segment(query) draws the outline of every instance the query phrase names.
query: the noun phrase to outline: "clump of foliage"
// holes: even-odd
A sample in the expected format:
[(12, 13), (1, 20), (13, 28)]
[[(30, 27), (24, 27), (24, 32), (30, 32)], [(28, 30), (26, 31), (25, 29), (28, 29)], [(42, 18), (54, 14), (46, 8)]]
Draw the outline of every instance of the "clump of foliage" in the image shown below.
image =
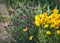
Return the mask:
[[(25, 7), (24, 9), (22, 5), (22, 9), (21, 7), (16, 10), (14, 15), (13, 16), (12, 21), (14, 26), (12, 30), (12, 35), (13, 37), (16, 41), (16, 43), (21, 43), (19, 42), (24, 43), (36, 43), (36, 39), (38, 42), (37, 31), (37, 30), (35, 26), (34, 25), (34, 16), (32, 12), (32, 8), (30, 8), (25, 5), (24, 7)], [(28, 9), (28, 10), (27, 11), (27, 9)]]

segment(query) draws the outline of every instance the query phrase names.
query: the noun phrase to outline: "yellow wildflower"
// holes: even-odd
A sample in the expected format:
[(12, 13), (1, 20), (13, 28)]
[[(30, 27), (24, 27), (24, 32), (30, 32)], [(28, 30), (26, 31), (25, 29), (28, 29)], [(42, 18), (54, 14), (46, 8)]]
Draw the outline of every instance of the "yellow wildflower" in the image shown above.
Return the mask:
[(57, 21), (53, 18), (50, 20), (51, 24), (53, 24)]
[(52, 16), (50, 14), (49, 18), (52, 19)]
[(59, 23), (55, 21), (54, 23), (56, 26), (60, 24)]
[(53, 24), (51, 24), (50, 27), (53, 28), (56, 26)]
[(55, 8), (53, 11), (53, 13), (58, 13), (59, 12), (58, 9)]
[(58, 33), (56, 34), (60, 34), (60, 30), (55, 31)]
[(25, 32), (29, 29), (26, 27), (24, 27), (23, 30)]
[(46, 34), (49, 35), (52, 33), (50, 31), (46, 31)]
[(40, 21), (39, 15), (36, 15), (35, 18), (36, 21)]
[(60, 28), (58, 27), (60, 26), (55, 26), (56, 29)]
[(56, 21), (59, 23), (60, 23), (60, 20)]
[[(59, 12), (58, 9), (55, 8), (53, 11), (53, 13), (48, 16), (48, 15), (45, 11), (43, 14), (39, 14), (35, 16), (35, 22), (34, 22), (36, 26), (40, 26), (40, 24), (44, 25), (44, 27), (46, 27), (51, 26), (49, 27), (53, 28), (51, 27), (58, 28), (60, 25), (60, 14), (57, 13)], [(46, 25), (46, 23), (47, 23), (47, 24)], [(49, 24), (51, 25), (48, 25)], [(58, 27), (56, 27), (56, 26), (57, 26)]]
[(36, 21), (33, 23), (37, 26), (40, 26), (40, 21)]
[(47, 24), (45, 24), (44, 27), (46, 28), (50, 25)]
[(45, 23), (50, 23), (51, 19), (47, 17), (47, 18), (44, 19)]
[(31, 36), (30, 35), (29, 40), (32, 40), (33, 38), (33, 36)]

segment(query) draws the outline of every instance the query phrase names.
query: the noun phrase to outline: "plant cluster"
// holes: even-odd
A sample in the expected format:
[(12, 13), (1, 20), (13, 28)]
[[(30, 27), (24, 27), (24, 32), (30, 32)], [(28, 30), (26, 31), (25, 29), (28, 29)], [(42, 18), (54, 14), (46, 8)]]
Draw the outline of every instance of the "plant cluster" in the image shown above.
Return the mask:
[(35, 19), (34, 24), (40, 28), (37, 30), (39, 30), (38, 35), (39, 39), (41, 43), (59, 43), (60, 37), (59, 38), (60, 34), (60, 14), (58, 9), (56, 7), (54, 10), (50, 11), (50, 15), (48, 11), (44, 12), (45, 13), (35, 15)]
[(60, 14), (57, 12), (60, 12), (56, 9), (55, 8), (52, 12), (51, 10), (52, 13), (48, 15), (48, 12), (44, 12), (43, 14), (39, 14), (35, 15), (35, 22), (36, 26), (40, 26), (41, 24), (45, 26), (43, 27), (48, 27), (55, 28), (59, 28), (60, 24)]

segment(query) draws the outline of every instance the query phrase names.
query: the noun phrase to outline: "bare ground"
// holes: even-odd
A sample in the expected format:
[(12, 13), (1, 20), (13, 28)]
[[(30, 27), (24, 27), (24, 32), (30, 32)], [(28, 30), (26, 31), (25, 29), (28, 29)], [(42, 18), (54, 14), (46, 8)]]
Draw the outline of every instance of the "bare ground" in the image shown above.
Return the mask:
[[(1, 22), (0, 23), (0, 43), (7, 43), (4, 41), (8, 38), (8, 34), (6, 30), (5, 25), (6, 27), (8, 23), (6, 21), (5, 23)], [(8, 16), (8, 12), (6, 7), (5, 4), (5, 0), (0, 0), (0, 18), (3, 14), (3, 16)]]

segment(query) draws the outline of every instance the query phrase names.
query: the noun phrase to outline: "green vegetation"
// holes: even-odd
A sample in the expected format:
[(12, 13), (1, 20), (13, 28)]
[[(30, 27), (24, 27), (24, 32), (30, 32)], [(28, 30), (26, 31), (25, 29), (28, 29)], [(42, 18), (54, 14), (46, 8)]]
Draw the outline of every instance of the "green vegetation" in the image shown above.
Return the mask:
[[(56, 37), (59, 37), (59, 38), (57, 38), (57, 41), (54, 39), (55, 36), (54, 36), (55, 34), (52, 35), (49, 35), (48, 36), (45, 34), (45, 30), (47, 30), (47, 29), (42, 29), (43, 27), (42, 26), (37, 27), (36, 25), (34, 24), (35, 18), (34, 17), (35, 17), (35, 15), (44, 13), (47, 10), (48, 11), (48, 15), (52, 13), (50, 11), (53, 10), (54, 8), (57, 8), (58, 10), (60, 10), (59, 0), (6, 0), (7, 1), (8, 5), (7, 5), (9, 9), (11, 7), (13, 9), (13, 11), (10, 11), (10, 9), (8, 10), (13, 13), (9, 15), (12, 15), (11, 21), (12, 21), (13, 25), (12, 27), (9, 28), (12, 30), (9, 33), (11, 34), (12, 38), (14, 38), (15, 42), (14, 43), (59, 43), (60, 37), (59, 37), (60, 36), (60, 34), (59, 35), (56, 35)], [(51, 37), (51, 36), (53, 36)], [(60, 19), (59, 20), (60, 20)], [(11, 28), (12, 28), (12, 29)], [(59, 28), (58, 28), (59, 29)], [(51, 38), (52, 38), (52, 39)], [(56, 41), (56, 42), (55, 41)]]

